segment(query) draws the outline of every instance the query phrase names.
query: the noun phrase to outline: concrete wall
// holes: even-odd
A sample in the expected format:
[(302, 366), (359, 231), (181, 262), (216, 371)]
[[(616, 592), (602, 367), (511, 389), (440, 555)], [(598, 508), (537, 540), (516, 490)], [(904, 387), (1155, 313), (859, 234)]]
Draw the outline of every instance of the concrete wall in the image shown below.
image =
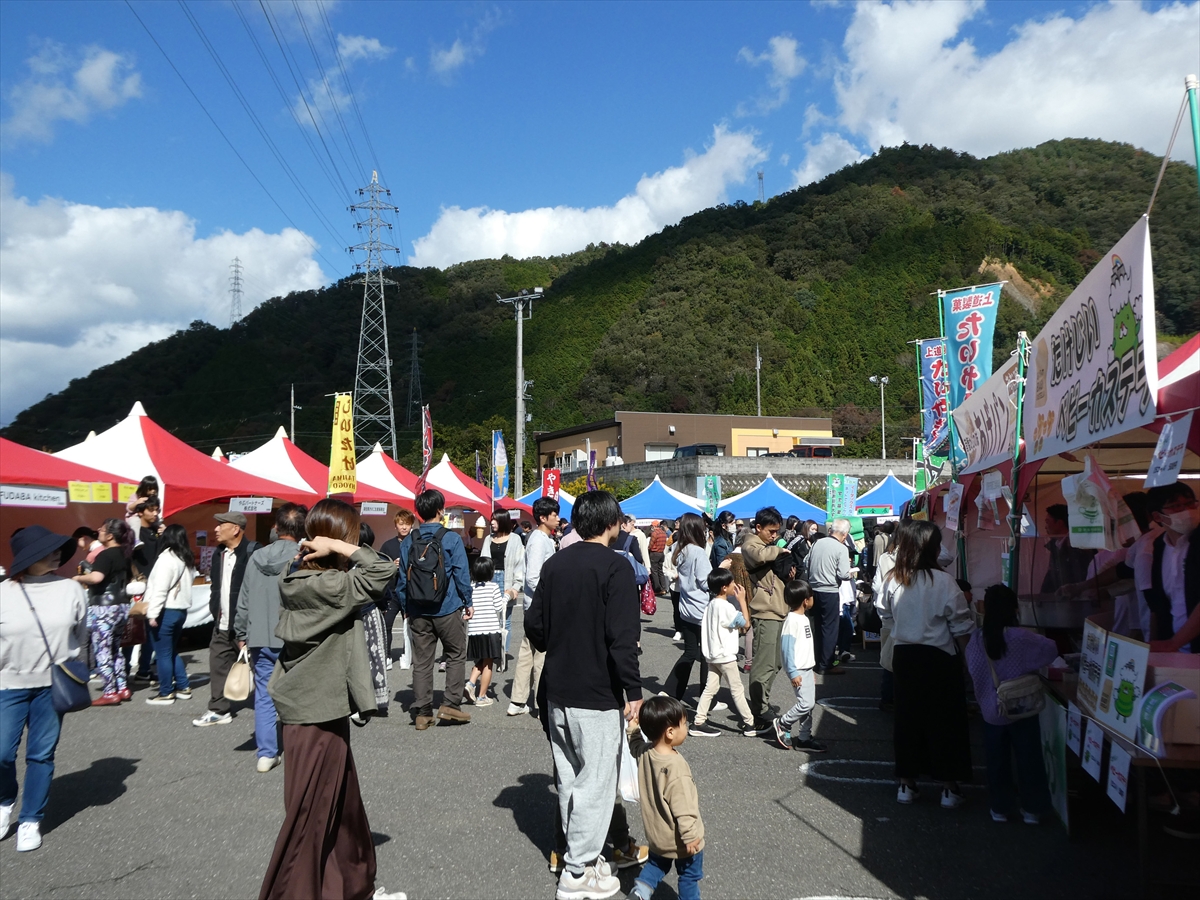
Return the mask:
[(860, 479), (859, 488), (860, 493), (873, 487), (884, 479), (890, 469), (903, 483), (912, 484), (912, 461), (903, 459), (894, 460), (841, 458), (811, 459), (727, 457), (697, 457), (605, 467), (597, 471), (609, 483), (627, 479), (638, 480), (647, 486), (657, 474), (667, 486), (691, 495), (696, 493), (696, 477), (703, 475), (721, 475), (723, 494), (737, 493), (755, 487), (769, 473), (786, 488), (796, 493), (813, 488), (824, 489), (827, 474), (833, 473), (856, 476)]

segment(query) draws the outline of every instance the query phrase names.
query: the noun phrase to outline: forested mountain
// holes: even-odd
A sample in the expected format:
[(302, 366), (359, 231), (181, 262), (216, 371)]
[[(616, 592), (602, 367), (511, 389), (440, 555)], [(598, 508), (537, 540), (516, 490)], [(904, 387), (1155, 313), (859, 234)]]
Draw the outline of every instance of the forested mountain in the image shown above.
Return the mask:
[[(408, 339), (414, 328), (420, 333), (425, 400), (432, 406), (438, 445), (468, 471), (492, 426), (512, 434), (515, 337), (511, 308), (497, 303), (496, 295), (541, 285), (548, 291), (525, 326), (526, 378), (532, 379), (531, 430), (546, 430), (606, 417), (615, 409), (754, 414), (754, 345), (761, 344), (763, 409), (766, 414), (831, 414), (849, 455), (879, 455), (878, 394), (868, 375), (888, 375), (889, 452), (900, 456), (917, 427), (918, 396), (911, 340), (938, 334), (935, 290), (1011, 278), (1013, 290), (1001, 303), (995, 365), (1005, 360), (1020, 328), (1034, 333), (1091, 266), (1145, 211), (1162, 159), (1129, 146), (1088, 140), (1063, 140), (983, 159), (929, 146), (891, 148), (809, 186), (752, 206), (740, 203), (701, 211), (631, 247), (599, 245), (562, 257), (473, 261), (442, 270), (401, 267), (387, 273), (399, 284), (387, 296), (397, 407), (407, 397)], [(362, 288), (344, 281), (318, 291), (300, 292), (264, 303), (230, 330), (201, 322), (80, 379), (21, 413), (3, 433), (20, 443), (57, 450), (121, 419), (138, 398), (154, 419), (200, 449), (250, 450), (288, 421), (288, 384), (296, 385), (298, 443), (319, 458), (329, 455), (330, 392), (353, 388)], [(1150, 220), (1160, 335), (1187, 335), (1200, 329), (1200, 199), (1192, 166), (1170, 164)], [(414, 429), (402, 433), (401, 460), (415, 465)]]

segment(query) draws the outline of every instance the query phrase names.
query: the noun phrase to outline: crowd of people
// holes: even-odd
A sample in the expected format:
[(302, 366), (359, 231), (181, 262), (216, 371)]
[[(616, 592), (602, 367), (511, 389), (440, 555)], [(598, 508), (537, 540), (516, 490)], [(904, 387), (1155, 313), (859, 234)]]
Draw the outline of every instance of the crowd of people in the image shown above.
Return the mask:
[[(941, 529), (926, 521), (888, 522), (856, 545), (846, 519), (833, 519), (825, 529), (765, 507), (744, 525), (726, 512), (714, 519), (690, 513), (642, 532), (610, 493), (594, 491), (577, 498), (569, 525), (560, 521), (557, 501), (537, 499), (527, 534), (501, 509), (491, 515), (491, 533), (472, 560), (460, 535), (444, 526), (445, 497), (428, 489), (395, 518), (396, 535), (374, 550), (375, 537), (353, 507), (336, 499), (277, 508), (271, 543), (250, 541), (241, 513), (218, 513), (210, 573), (209, 704), (194, 727), (230, 723), (233, 701), (224, 695), (233, 663), (248, 656), (253, 675), (257, 771), (284, 765), (284, 819), (259, 897), (397, 897), (377, 885), (375, 854), (350, 745), (351, 727), (388, 713), (394, 630), (405, 634), (414, 696), (408, 712), (417, 731), (470, 724), (469, 706), (488, 708), (509, 655), (512, 612), (521, 599), (524, 617), (506, 714), (538, 716), (549, 743), (558, 794), (556, 847), (549, 854), (560, 900), (612, 897), (621, 888), (613, 869), (642, 866), (632, 894), (646, 900), (673, 865), (681, 898), (699, 897), (705, 837), (693, 774), (678, 749), (688, 736), (720, 737), (710, 719), (723, 683), (737, 715), (737, 731), (811, 754), (828, 751), (813, 733), (817, 680), (844, 673), (856, 624), (881, 633), (881, 707), (893, 710), (898, 803), (915, 803), (921, 776), (941, 782), (940, 806), (958, 808), (971, 775), (967, 684), (983, 717), (990, 816), (1036, 823), (1050, 809), (1036, 716), (1014, 711), (1001, 687), (1039, 670), (1058, 654), (1053, 641), (1019, 628), (1015, 593), (1003, 585), (988, 586), (980, 601), (947, 571)], [(132, 598), (146, 624), (143, 678), (158, 688), (146, 703), (166, 706), (192, 697), (192, 683), (178, 651), (198, 562), (183, 527), (159, 522), (155, 485), (144, 482), (123, 519), (66, 537), (32, 525), (13, 534), (11, 576), (0, 588), (0, 839), (8, 834), (17, 801), (16, 752), (25, 731), (27, 764), (16, 849), (37, 849), (62, 717), (51, 702), (52, 668), (64, 660), (90, 658), (102, 687), (94, 706), (120, 705), (132, 695), (126, 650)], [(1200, 624), (1195, 601), (1197, 504), (1183, 483), (1151, 491), (1141, 509), (1160, 528), (1151, 536), (1152, 586), (1146, 594), (1156, 635), (1176, 644)], [(680, 657), (662, 681), (664, 691), (643, 701), (642, 604), (669, 596)], [(646, 846), (633, 841), (616, 786), (623, 740), (636, 758)], [(1060, 590), (1088, 565), (1061, 551)], [(781, 668), (792, 687), (786, 703), (772, 707), (770, 693)], [(71, 579), (54, 574), (81, 550), (84, 559)], [(446, 678), (440, 704), (433, 706), (436, 673)], [(1110, 568), (1135, 563), (1131, 552), (1106, 561)], [(739, 658), (749, 667), (749, 691), (743, 689)], [(698, 667), (699, 696), (688, 691)]]

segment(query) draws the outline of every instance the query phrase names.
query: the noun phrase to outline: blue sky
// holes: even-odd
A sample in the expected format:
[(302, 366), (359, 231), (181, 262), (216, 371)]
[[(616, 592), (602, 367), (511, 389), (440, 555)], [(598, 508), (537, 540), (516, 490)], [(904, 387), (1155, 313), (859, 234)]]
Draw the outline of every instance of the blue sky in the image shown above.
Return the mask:
[[(474, 3), (276, 2), (132, 3), (163, 53), (125, 2), (8, 2), (0, 13), (0, 422), (67, 381), (198, 318), (226, 325), (228, 264), (236, 254), (245, 265), (247, 308), (277, 293), (324, 284), (351, 271), (345, 246), (358, 241), (342, 186), (361, 187), (377, 164), (398, 208), (394, 238), (409, 263), (439, 265), (485, 256), (570, 252), (593, 240), (636, 240), (715, 202), (755, 198), (760, 167), (769, 196), (821, 177), (887, 143), (930, 142), (984, 155), (1057, 137), (1084, 136), (1128, 141), (1159, 153), (1165, 149), (1186, 73), (1200, 69), (1200, 7), (1195, 3), (800, 3)], [(307, 196), (294, 186), (204, 47), (192, 16)], [(247, 171), (170, 65), (174, 64), (254, 173)], [(319, 120), (314, 130), (296, 82)]]

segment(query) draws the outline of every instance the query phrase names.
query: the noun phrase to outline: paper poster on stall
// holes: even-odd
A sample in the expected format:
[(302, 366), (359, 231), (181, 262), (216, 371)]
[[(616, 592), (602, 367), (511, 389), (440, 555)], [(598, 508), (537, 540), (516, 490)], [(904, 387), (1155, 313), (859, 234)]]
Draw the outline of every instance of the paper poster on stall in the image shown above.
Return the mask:
[(1095, 781), (1100, 782), (1101, 778), (1103, 747), (1103, 730), (1097, 721), (1088, 718), (1086, 725), (1081, 762), (1081, 766)]
[(960, 531), (961, 507), (965, 488), (963, 484), (955, 482), (947, 486), (945, 497), (946, 528), (950, 531)]
[(1114, 741), (1110, 747), (1106, 792), (1121, 811), (1125, 812), (1128, 787), (1128, 777), (1131, 759), (1131, 754)]
[(1183, 416), (1173, 421), (1165, 422), (1155, 449), (1144, 485), (1145, 489), (1171, 484), (1177, 481), (1186, 449), (1186, 441), (1191, 429), (1193, 412), (1189, 411)]
[(1047, 697), (1047, 701), (1039, 714), (1039, 719), (1043, 759), (1053, 809), (1069, 832), (1066, 747), (1067, 711), (1057, 700)]
[(1095, 711), (1096, 717), (1107, 726), (1131, 740), (1135, 739), (1137, 731), (1137, 708), (1143, 694), (1148, 665), (1149, 645), (1118, 634), (1109, 632), (1107, 639), (1099, 698)]
[(1085, 277), (1033, 341), (1027, 375), (1023, 424), (1028, 461), (1043, 459), (1087, 445), (1154, 421), (1157, 383), (1155, 312), (1148, 218), (1144, 215)]
[(1066, 746), (1077, 756), (1081, 756), (1081, 745), (1083, 717), (1074, 703), (1070, 701), (1068, 705), (1066, 721)]
[(960, 474), (969, 474), (999, 465), (1012, 459), (1016, 435), (1016, 404), (1018, 383), (1018, 360), (1015, 355), (952, 412), (958, 439), (966, 460), (960, 468)]
[(1089, 620), (1085, 620), (1083, 628), (1083, 637), (1081, 649), (1081, 662), (1077, 692), (1080, 707), (1088, 714), (1093, 714), (1097, 706), (1101, 688), (1107, 633), (1104, 629)]

